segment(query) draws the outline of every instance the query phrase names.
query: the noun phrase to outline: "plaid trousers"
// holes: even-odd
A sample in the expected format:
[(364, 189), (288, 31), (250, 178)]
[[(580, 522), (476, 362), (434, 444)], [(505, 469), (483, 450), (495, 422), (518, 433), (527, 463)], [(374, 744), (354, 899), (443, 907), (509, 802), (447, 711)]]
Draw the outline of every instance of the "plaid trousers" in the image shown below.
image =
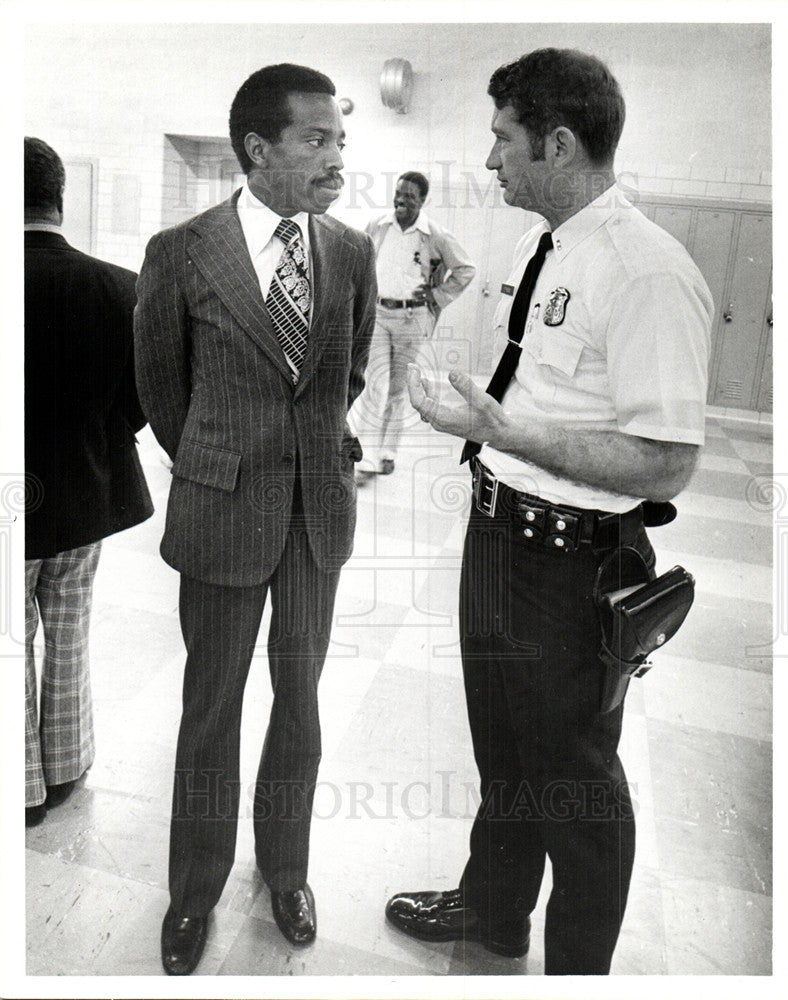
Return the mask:
[[(100, 541), (49, 558), (26, 560), (26, 693), (25, 716), (25, 790), (26, 808), (44, 803), (47, 785), (59, 784), (76, 779), (92, 764), (95, 751), (88, 657), (88, 637), (93, 583), (101, 547)], [(39, 712), (34, 643), (40, 617), (43, 627), (44, 655), (41, 673), (40, 717)]]

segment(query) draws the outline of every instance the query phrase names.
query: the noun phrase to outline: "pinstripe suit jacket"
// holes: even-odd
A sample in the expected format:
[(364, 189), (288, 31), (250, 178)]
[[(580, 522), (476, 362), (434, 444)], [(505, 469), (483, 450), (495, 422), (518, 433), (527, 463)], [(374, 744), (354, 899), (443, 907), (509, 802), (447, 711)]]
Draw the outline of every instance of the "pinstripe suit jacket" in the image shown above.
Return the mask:
[(230, 200), (150, 239), (137, 287), (138, 297), (134, 326), (139, 398), (157, 439), (175, 463), (161, 553), (166, 562), (185, 575), (218, 585), (247, 586), (263, 583), (278, 565), (290, 520), (295, 473), (299, 465), (308, 534), (315, 559), (322, 569), (338, 569), (351, 554), (356, 510), (354, 463), (361, 453), (346, 424), (347, 411), (361, 391), (374, 321), (376, 291), (374, 251), (369, 237), (327, 216), (309, 217), (314, 297), (308, 345), (298, 384), (294, 386), (250, 259), (235, 205), (238, 192)]

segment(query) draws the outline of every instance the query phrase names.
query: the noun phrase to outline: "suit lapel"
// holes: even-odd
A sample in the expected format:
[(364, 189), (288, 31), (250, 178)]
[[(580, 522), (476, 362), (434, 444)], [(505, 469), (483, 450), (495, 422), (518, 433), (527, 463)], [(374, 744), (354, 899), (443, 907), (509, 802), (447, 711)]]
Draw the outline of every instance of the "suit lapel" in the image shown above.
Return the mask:
[(301, 394), (305, 385), (317, 370), (320, 358), (331, 338), (331, 317), (338, 309), (349, 290), (344, 278), (349, 256), (349, 246), (340, 234), (336, 233), (321, 216), (310, 216), (310, 248), (312, 259), (313, 283), (313, 303), (307, 349), (295, 395)]
[(290, 381), (289, 369), (265, 304), (246, 244), (235, 205), (238, 197), (237, 192), (231, 199), (202, 214), (192, 223), (191, 228), (200, 237), (192, 240), (189, 250), (194, 263), (245, 331)]

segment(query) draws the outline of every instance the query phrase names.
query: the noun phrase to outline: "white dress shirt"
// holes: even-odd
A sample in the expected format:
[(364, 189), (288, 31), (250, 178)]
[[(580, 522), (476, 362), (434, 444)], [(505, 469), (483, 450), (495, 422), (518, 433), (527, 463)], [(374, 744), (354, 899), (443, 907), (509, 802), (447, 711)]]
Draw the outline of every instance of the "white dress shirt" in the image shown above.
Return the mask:
[(26, 223), (24, 226), (24, 232), (32, 231), (49, 232), (62, 235), (62, 228), (60, 225), (53, 223)]
[[(285, 245), (274, 233), (282, 218), (259, 200), (250, 190), (247, 181), (242, 188), (236, 205), (244, 237), (261, 290), (263, 299), (267, 298), (271, 282)], [(310, 283), (314, 290), (312, 259), (309, 238), (309, 213), (301, 212), (291, 217), (291, 221), (297, 224), (301, 231), (301, 238), (309, 261)], [(313, 310), (310, 308), (310, 323)]]

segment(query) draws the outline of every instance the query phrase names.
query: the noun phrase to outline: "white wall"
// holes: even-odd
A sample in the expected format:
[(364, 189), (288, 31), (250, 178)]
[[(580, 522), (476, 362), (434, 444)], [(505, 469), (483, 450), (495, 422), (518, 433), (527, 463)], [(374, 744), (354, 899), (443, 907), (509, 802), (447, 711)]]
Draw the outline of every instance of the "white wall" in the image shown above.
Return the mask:
[[(346, 121), (349, 135), (345, 174), (356, 174), (356, 190), (372, 185), (367, 196), (380, 208), (387, 204), (392, 174), (413, 167), (455, 183), (465, 170), (477, 175), (483, 188), (488, 182), (483, 163), (488, 151), (491, 102), (485, 93), (489, 76), (499, 64), (544, 45), (578, 47), (601, 56), (619, 78), (629, 111), (616, 168), (635, 175), (643, 192), (770, 201), (770, 30), (768, 25), (616, 24), (480, 24), (267, 25), (263, 24), (28, 24), (25, 33), (25, 132), (48, 140), (65, 159), (92, 157), (98, 160), (98, 254), (137, 269), (148, 237), (161, 226), (163, 135), (169, 133), (202, 136), (226, 136), (228, 109), (237, 88), (250, 72), (271, 62), (290, 61), (315, 66), (334, 78), (339, 96), (352, 98), (356, 110)], [(385, 59), (408, 58), (416, 74), (411, 113), (401, 116), (381, 105), (378, 80)], [(129, 175), (139, 177), (139, 232), (113, 232), (113, 196), (117, 220), (117, 188), (134, 191)], [(351, 206), (352, 184), (348, 184), (341, 214), (360, 225), (373, 210), (360, 195)]]

